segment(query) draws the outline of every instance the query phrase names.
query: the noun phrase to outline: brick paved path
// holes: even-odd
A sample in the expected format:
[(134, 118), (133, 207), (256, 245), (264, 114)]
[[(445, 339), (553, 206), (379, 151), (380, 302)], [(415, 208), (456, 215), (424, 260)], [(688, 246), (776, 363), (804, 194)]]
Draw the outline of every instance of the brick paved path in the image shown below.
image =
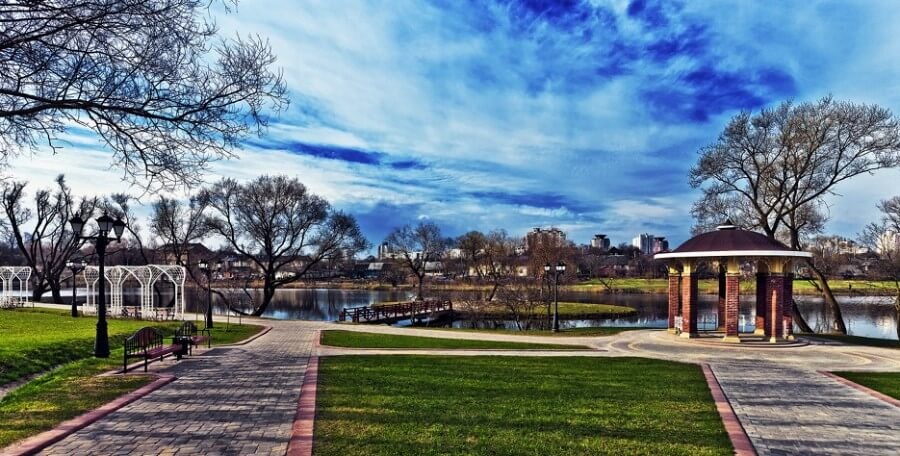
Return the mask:
[(711, 366), (737, 415), (760, 455), (900, 455), (900, 409), (892, 405), (844, 385), (815, 371), (759, 361), (730, 363), (716, 363)]
[(83, 454), (97, 455), (218, 454), (285, 454), (308, 358), (311, 352), (314, 333), (289, 322), (272, 322), (273, 329), (267, 334), (245, 346), (216, 348), (204, 354), (179, 362), (169, 371), (178, 377), (176, 381), (84, 428), (41, 453), (62, 455)]

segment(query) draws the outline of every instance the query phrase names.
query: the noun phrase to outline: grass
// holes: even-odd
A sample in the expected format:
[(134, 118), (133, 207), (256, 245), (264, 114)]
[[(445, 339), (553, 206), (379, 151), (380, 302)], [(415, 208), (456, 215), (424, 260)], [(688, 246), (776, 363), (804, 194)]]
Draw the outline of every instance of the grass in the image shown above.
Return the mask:
[(496, 455), (543, 454), (566, 455), (601, 454), (632, 455), (730, 455), (734, 453), (699, 366), (639, 358), (517, 357), (349, 356), (324, 358), (320, 361), (314, 453), (318, 455), (452, 455), (487, 454)]
[[(663, 294), (667, 293), (667, 279), (618, 278), (607, 281), (611, 284), (612, 291), (597, 279), (593, 279), (569, 285), (561, 286), (562, 289), (573, 291), (582, 291), (605, 292), (611, 291), (622, 293), (644, 293)], [(893, 282), (850, 279), (829, 279), (829, 284), (835, 294), (849, 294), (852, 286), (852, 294), (877, 295), (892, 295), (897, 293)], [(811, 281), (804, 279), (795, 279), (793, 290), (795, 294), (804, 295), (816, 295), (820, 294)], [(718, 279), (704, 279), (698, 281), (698, 289), (700, 294), (718, 294)], [(741, 293), (755, 293), (755, 280), (741, 280)]]
[(900, 400), (900, 372), (833, 372), (834, 374), (887, 395), (896, 399)]
[(388, 348), (411, 349), (587, 349), (587, 347), (575, 345), (551, 344), (455, 339), (370, 333), (340, 330), (328, 330), (321, 333), (321, 344), (330, 346), (352, 348)]
[(807, 337), (824, 339), (841, 342), (849, 344), (888, 348), (900, 349), (900, 340), (895, 340), (871, 338), (857, 336), (833, 334), (801, 334), (802, 336)]
[(542, 336), (549, 337), (582, 337), (609, 336), (618, 334), (624, 331), (646, 329), (641, 327), (582, 327), (578, 328), (565, 328), (556, 333), (546, 330), (520, 330), (500, 328), (428, 328), (447, 331), (486, 333), (492, 333), (512, 335)]
[[(44, 309), (0, 311), (0, 365), (4, 370), (5, 378), (14, 380), (59, 366), (11, 392), (0, 401), (0, 449), (15, 441), (50, 429), (59, 423), (93, 409), (152, 381), (152, 377), (140, 375), (98, 377), (97, 374), (121, 367), (122, 353), (121, 343), (126, 334), (144, 326), (158, 326), (171, 335), (180, 323), (158, 323), (128, 320), (109, 320), (112, 353), (108, 359), (91, 358), (92, 353), (95, 318), (87, 317), (72, 318), (64, 312)], [(212, 331), (213, 345), (235, 343), (260, 331), (262, 327), (254, 325), (231, 325), (226, 329), (224, 324), (217, 324)]]

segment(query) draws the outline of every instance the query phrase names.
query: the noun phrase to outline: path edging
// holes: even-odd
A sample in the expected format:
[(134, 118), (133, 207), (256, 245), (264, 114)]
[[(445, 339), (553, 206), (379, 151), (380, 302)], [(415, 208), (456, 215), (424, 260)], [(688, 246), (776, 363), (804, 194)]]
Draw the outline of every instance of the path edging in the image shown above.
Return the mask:
[(263, 329), (254, 335), (246, 339), (230, 344), (219, 345), (215, 347), (223, 347), (240, 346), (248, 344), (259, 338), (263, 336), (272, 330), (272, 326), (268, 325), (255, 325), (263, 327)]
[(735, 455), (740, 456), (756, 456), (757, 454), (745, 430), (736, 415), (710, 366), (706, 363), (702, 363), (701, 367), (713, 398), (718, 412), (722, 420), (729, 438), (734, 448)]
[(316, 399), (318, 379), (318, 356), (312, 355), (309, 359), (301, 388), (301, 392), (298, 402), (297, 412), (293, 423), (291, 436), (286, 454), (286, 456), (311, 456), (313, 452), (313, 439), (316, 409)]
[(92, 410), (58, 424), (52, 429), (28, 438), (21, 442), (0, 450), (0, 456), (16, 456), (33, 454), (61, 440), (117, 410), (129, 404), (174, 381), (176, 377), (172, 375), (147, 374), (158, 378), (152, 382), (138, 389), (125, 394)]
[(892, 397), (880, 392), (830, 372), (824, 371), (816, 371), (819, 373), (835, 380), (845, 385), (867, 394), (873, 397), (896, 407), (900, 408), (900, 401)]

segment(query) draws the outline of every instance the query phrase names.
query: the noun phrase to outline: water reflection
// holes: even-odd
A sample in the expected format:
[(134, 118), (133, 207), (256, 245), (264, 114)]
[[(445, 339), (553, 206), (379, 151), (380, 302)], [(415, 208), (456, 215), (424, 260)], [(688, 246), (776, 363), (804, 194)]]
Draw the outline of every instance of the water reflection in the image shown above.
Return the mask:
[[(274, 299), (264, 316), (277, 319), (336, 320), (343, 308), (371, 305), (377, 302), (401, 301), (414, 299), (415, 293), (410, 291), (387, 291), (331, 289), (285, 289), (277, 291)], [(665, 328), (667, 319), (667, 296), (662, 294), (628, 294), (608, 295), (586, 292), (560, 292), (560, 300), (564, 301), (621, 305), (637, 309), (637, 315), (632, 317), (600, 320), (571, 320), (562, 322), (563, 327), (612, 326)], [(856, 297), (838, 297), (848, 331), (852, 335), (877, 338), (896, 339), (896, 318), (891, 297)], [(825, 330), (825, 322), (829, 321), (823, 299), (817, 297), (797, 296), (798, 304), (809, 325), (817, 331)], [(701, 329), (713, 329), (716, 325), (716, 312), (717, 297), (713, 295), (701, 295), (699, 299), (699, 319)], [(747, 332), (754, 330), (755, 309), (754, 296), (743, 296), (741, 300), (740, 319), (740, 331)], [(187, 290), (186, 298), (188, 311), (202, 312), (206, 307), (206, 295), (198, 290)], [(235, 307), (250, 311), (249, 298), (240, 290), (225, 291), (228, 299)], [(480, 292), (447, 292), (443, 297), (454, 299), (480, 297)], [(214, 309), (216, 313), (224, 313), (226, 308), (218, 297), (214, 296)], [(262, 299), (262, 290), (249, 290), (256, 302)], [(132, 300), (137, 304), (137, 296), (125, 295), (126, 304)], [(508, 327), (515, 327), (511, 322), (505, 322)], [(83, 299), (82, 289), (78, 298)], [(465, 323), (455, 322), (456, 327)]]

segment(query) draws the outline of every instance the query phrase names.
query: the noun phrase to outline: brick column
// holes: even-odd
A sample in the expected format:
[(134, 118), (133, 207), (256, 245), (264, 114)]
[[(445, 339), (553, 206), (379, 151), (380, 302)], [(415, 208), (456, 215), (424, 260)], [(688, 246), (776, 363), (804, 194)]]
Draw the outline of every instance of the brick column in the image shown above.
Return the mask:
[(682, 330), (681, 337), (696, 337), (698, 334), (697, 326), (698, 306), (697, 298), (698, 294), (698, 276), (692, 271), (682, 276), (681, 286), (682, 306)]
[(767, 322), (767, 334), (770, 338), (770, 342), (775, 342), (783, 337), (784, 292), (785, 288), (784, 283), (785, 279), (783, 274), (770, 274), (767, 281), (767, 306), (769, 318)]
[(675, 318), (679, 312), (680, 292), (680, 274), (670, 272), (668, 278), (668, 329), (670, 333), (675, 333)]
[(717, 329), (724, 329), (726, 326), (726, 286), (727, 288), (725, 267), (720, 266), (718, 278), (718, 296)]
[(793, 298), (792, 296), (793, 292), (793, 274), (785, 274), (784, 291), (784, 304), (783, 308), (784, 328), (784, 337), (789, 340), (794, 340), (793, 331), (793, 322), (792, 318), (793, 314), (792, 304)]
[(725, 315), (724, 319), (725, 333), (724, 342), (733, 342), (740, 343), (738, 332), (739, 314), (740, 275), (740, 274), (729, 273), (725, 279), (725, 307), (724, 311)]
[(769, 335), (769, 329), (766, 324), (767, 304), (767, 273), (758, 272), (756, 276), (756, 307), (755, 326), (754, 335)]

